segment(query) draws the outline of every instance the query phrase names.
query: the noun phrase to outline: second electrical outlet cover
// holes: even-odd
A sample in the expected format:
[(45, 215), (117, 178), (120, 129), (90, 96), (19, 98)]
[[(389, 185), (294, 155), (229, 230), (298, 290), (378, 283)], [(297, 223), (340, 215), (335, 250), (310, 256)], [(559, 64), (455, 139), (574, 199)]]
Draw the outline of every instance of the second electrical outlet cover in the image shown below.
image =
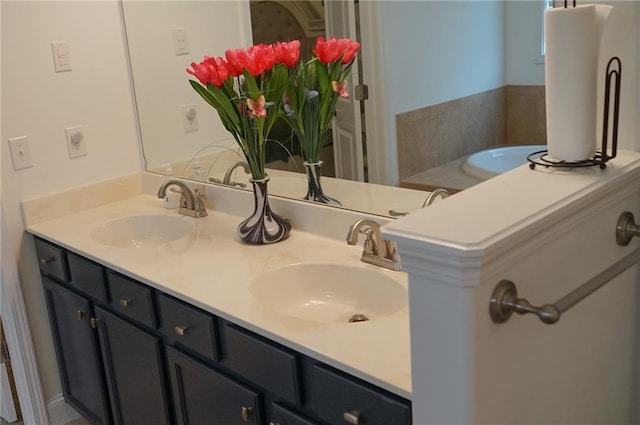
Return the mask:
[(69, 155), (70, 158), (74, 158), (87, 155), (86, 144), (86, 138), (84, 137), (84, 133), (83, 126), (79, 125), (79, 126), (70, 127), (65, 129), (67, 144)]

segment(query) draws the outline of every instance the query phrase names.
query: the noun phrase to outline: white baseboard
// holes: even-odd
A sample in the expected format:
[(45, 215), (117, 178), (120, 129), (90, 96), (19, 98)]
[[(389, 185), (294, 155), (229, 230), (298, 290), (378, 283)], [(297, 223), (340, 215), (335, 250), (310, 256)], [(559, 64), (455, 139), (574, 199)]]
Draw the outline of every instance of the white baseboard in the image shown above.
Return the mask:
[(0, 392), (0, 417), (9, 423), (17, 421), (17, 414), (14, 403), (12, 391), (10, 391), (10, 382), (6, 363), (2, 362), (0, 365), (0, 388), (4, 388), (6, 390)]
[(78, 412), (66, 403), (63, 395), (60, 394), (47, 401), (47, 408), (50, 425), (63, 425), (81, 417)]

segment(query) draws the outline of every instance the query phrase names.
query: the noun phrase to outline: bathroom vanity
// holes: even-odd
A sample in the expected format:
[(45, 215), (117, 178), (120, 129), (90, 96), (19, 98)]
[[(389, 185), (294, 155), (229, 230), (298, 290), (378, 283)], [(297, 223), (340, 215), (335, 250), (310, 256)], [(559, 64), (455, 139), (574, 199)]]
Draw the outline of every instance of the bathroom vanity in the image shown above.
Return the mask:
[[(640, 214), (640, 158), (637, 153), (623, 152), (603, 170), (558, 171), (521, 167), (381, 228), (384, 236), (397, 241), (403, 268), (410, 275), (411, 334), (407, 305), (384, 310), (375, 300), (391, 306), (408, 286), (408, 275), (361, 263), (361, 249), (344, 243), (345, 232), (362, 214), (274, 198), (273, 208), (298, 226), (287, 240), (270, 246), (248, 246), (238, 242), (235, 234), (242, 212), (251, 206), (250, 193), (219, 187), (208, 187), (209, 216), (202, 219), (185, 218), (160, 206), (157, 197), (143, 194), (159, 187), (160, 175), (149, 182), (121, 181), (108, 193), (127, 194), (98, 205), (90, 202), (100, 188), (79, 188), (70, 194), (22, 203), (27, 230), (61, 255), (61, 279), (45, 269), (43, 278), (49, 299), (57, 298), (70, 311), (65, 323), (71, 328), (81, 323), (88, 342), (79, 350), (97, 375), (93, 390), (115, 421), (135, 403), (135, 407), (157, 404), (163, 409), (148, 409), (178, 423), (207, 423), (214, 400), (201, 394), (224, 394), (232, 417), (225, 423), (312, 423), (319, 425), (358, 423), (552, 423), (554, 418), (565, 423), (630, 423), (637, 401), (638, 268), (630, 269), (571, 309), (558, 324), (547, 326), (534, 317), (514, 317), (507, 323), (495, 323), (490, 316), (491, 297), (501, 281), (510, 280), (533, 305), (542, 305), (568, 295), (639, 249), (637, 237), (626, 247), (617, 243), (617, 222), (624, 211)], [(349, 277), (336, 286), (352, 288), (372, 309), (371, 321), (358, 323), (300, 316), (280, 301), (293, 299), (292, 287), (276, 286), (274, 276), (322, 287), (336, 280), (336, 269)], [(116, 223), (163, 222), (160, 216), (176, 224), (155, 226), (168, 241), (125, 245)], [(78, 270), (98, 278), (98, 289), (73, 287)], [(146, 391), (126, 392), (145, 380), (160, 382), (156, 395)], [(182, 341), (198, 334), (194, 329), (204, 329), (205, 338), (191, 344)], [(468, 218), (459, 226), (441, 226), (455, 216)], [(139, 300), (144, 300), (139, 314), (128, 313)], [(296, 268), (305, 273), (286, 275), (279, 272)], [(188, 416), (203, 407), (203, 419)], [(143, 378), (129, 378), (132, 372), (150, 374)], [(508, 201), (517, 208), (495, 209)], [(43, 268), (51, 263), (39, 255), (38, 261)], [(80, 332), (57, 336), (73, 340)], [(77, 348), (75, 343), (63, 342), (63, 349)], [(82, 363), (70, 355), (74, 366)], [(140, 401), (141, 394), (153, 401)]]
[[(271, 246), (245, 246), (234, 238), (238, 218), (215, 212), (200, 220), (177, 216), (176, 210), (163, 210), (159, 200), (146, 194), (30, 226), (34, 239), (66, 401), (93, 424), (235, 424), (324, 425), (357, 424), (402, 425), (411, 423), (409, 345), (405, 274), (376, 268), (359, 262), (360, 248), (297, 231), (288, 240)], [(329, 268), (332, 264), (368, 276), (374, 286), (378, 274), (406, 299), (392, 311), (372, 310), (369, 323), (326, 323), (327, 318), (299, 318), (262, 304), (256, 286), (262, 276), (279, 269), (309, 263)], [(166, 242), (143, 240), (136, 245), (123, 245), (113, 224), (103, 228), (104, 223), (128, 222), (132, 217), (152, 221), (160, 217), (188, 224), (187, 235)]]

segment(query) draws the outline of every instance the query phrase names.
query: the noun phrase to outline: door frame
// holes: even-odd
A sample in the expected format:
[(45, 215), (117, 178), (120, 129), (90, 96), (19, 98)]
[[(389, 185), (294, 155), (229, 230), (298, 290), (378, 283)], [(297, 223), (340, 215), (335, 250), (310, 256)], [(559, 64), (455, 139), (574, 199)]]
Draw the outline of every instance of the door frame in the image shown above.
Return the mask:
[(395, 149), (395, 136), (387, 133), (395, 128), (387, 122), (388, 112), (385, 100), (387, 98), (386, 91), (383, 52), (383, 29), (380, 18), (378, 0), (359, 0), (363, 84), (368, 86), (369, 97), (366, 102), (365, 115), (365, 127), (368, 171), (369, 183), (388, 185), (394, 184), (394, 174), (397, 169), (397, 153)]
[(16, 263), (9, 240), (0, 193), (0, 259), (0, 308), (13, 374), (23, 422), (27, 424), (49, 425), (47, 406), (43, 393), (26, 310)]
[[(394, 185), (397, 178), (397, 163), (396, 138), (391, 132), (395, 131), (395, 126), (390, 123), (386, 103), (385, 67), (383, 55), (384, 47), (384, 37), (379, 8), (379, 0), (358, 0), (361, 48), (360, 53), (362, 60), (361, 68), (362, 80), (359, 84), (368, 85), (368, 98), (365, 102), (365, 117), (363, 127), (365, 138), (363, 142), (366, 147), (366, 160), (368, 175), (368, 182), (386, 185)], [(336, 1), (355, 1), (353, 0), (332, 0)], [(362, 151), (362, 147), (358, 148)]]

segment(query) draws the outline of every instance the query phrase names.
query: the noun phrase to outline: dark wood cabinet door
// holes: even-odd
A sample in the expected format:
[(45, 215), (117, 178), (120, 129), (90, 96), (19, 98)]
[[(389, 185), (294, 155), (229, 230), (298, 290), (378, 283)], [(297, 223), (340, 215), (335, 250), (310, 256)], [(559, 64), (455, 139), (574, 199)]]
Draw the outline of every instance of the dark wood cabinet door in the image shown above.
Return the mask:
[(71, 405), (94, 425), (105, 425), (110, 423), (109, 410), (101, 365), (101, 361), (97, 338), (95, 331), (90, 325), (91, 313), (91, 304), (87, 299), (67, 289), (43, 276), (43, 281), (46, 299), (65, 399)]
[(259, 425), (263, 423), (262, 419), (260, 394), (225, 376), (206, 365), (184, 354), (172, 347), (167, 347), (167, 354), (170, 373), (172, 391), (176, 413), (177, 423), (181, 425), (241, 425), (250, 424)]
[(171, 412), (169, 408), (169, 400), (162, 345), (160, 338), (149, 333), (97, 306), (95, 312), (102, 355), (114, 422), (118, 425), (167, 425), (171, 423)]

